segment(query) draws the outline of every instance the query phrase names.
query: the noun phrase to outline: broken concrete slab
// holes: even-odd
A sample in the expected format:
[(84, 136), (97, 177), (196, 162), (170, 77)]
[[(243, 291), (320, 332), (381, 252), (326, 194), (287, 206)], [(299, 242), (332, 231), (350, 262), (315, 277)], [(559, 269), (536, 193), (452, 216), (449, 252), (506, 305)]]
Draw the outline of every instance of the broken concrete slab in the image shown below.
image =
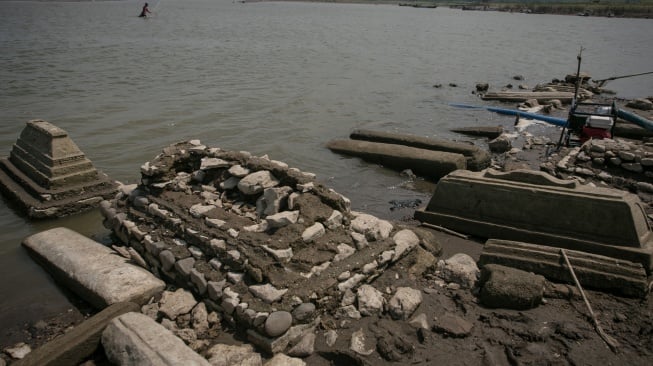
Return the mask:
[(379, 164), (385, 167), (398, 170), (410, 169), (418, 175), (432, 179), (438, 180), (445, 175), (457, 169), (466, 169), (467, 165), (467, 159), (461, 154), (428, 150), (400, 145), (354, 140), (332, 140), (327, 144), (327, 148), (337, 153), (359, 157), (364, 160), (373, 163)]
[(72, 290), (85, 300), (100, 309), (118, 302), (134, 302), (141, 305), (147, 302), (150, 298), (164, 289), (165, 283), (143, 268), (134, 265), (111, 249), (67, 228), (59, 227), (37, 233), (24, 239), (23, 244), (33, 258), (47, 270), (56, 279)]
[(100, 312), (94, 315), (61, 336), (56, 338), (26, 355), (26, 357), (12, 364), (18, 366), (44, 366), (67, 365), (77, 365), (81, 363), (95, 352), (100, 343), (101, 336), (108, 323), (116, 317), (129, 312), (139, 311), (139, 305), (129, 302), (114, 303)]
[[(649, 283), (646, 272), (641, 264), (599, 255), (573, 250), (566, 250), (566, 253), (580, 283), (584, 287), (606, 291), (628, 296), (645, 297), (648, 293), (648, 287)], [(512, 267), (542, 275), (551, 280), (573, 283), (573, 280), (561, 254), (560, 249), (546, 246), (506, 240), (490, 239), (485, 244), (479, 260), (479, 265), (484, 266), (491, 264), (497, 264)]]
[(209, 366), (209, 362), (204, 358), (185, 345), (183, 341), (167, 329), (147, 316), (136, 312), (131, 312), (122, 315), (112, 320), (102, 334), (102, 344), (108, 359), (114, 364), (126, 366), (131, 365), (150, 365), (154, 366), (175, 365), (182, 365)]
[(44, 120), (30, 120), (13, 146), (9, 157), (0, 159), (0, 189), (9, 199), (13, 200), (32, 218), (44, 218), (64, 216), (99, 207), (100, 200), (114, 196), (116, 192), (116, 184), (109, 180), (107, 176), (96, 169), (91, 162), (70, 138), (67, 132)]
[(350, 139), (400, 145), (429, 150), (454, 153), (464, 155), (467, 161), (467, 169), (474, 171), (482, 170), (490, 166), (491, 160), (490, 154), (486, 151), (472, 144), (452, 141), (441, 140), (414, 135), (365, 130), (355, 130), (350, 135)]
[(574, 181), (557, 179), (543, 172), (527, 170), (517, 170), (505, 173), (488, 169), (481, 172), (459, 170), (440, 180), (433, 196), (426, 208), (415, 212), (415, 218), (421, 221), (481, 237), (520, 241), (583, 251), (641, 263), (648, 272), (653, 268), (653, 236), (639, 198), (631, 193), (612, 189), (581, 186)]

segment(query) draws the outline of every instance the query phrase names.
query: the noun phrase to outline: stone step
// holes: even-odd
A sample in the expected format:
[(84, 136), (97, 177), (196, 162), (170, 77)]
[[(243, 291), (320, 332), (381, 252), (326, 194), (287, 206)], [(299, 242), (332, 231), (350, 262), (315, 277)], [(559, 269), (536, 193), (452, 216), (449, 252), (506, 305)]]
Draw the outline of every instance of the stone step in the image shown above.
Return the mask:
[[(574, 250), (565, 250), (567, 256), (581, 285), (585, 287), (612, 292), (628, 296), (645, 297), (648, 293), (648, 282), (646, 272), (640, 263), (636, 263)], [(479, 267), (488, 264), (497, 264), (512, 267), (542, 275), (551, 280), (573, 283), (573, 279), (561, 253), (560, 249), (546, 246), (506, 240), (491, 239), (486, 242), (479, 261)]]

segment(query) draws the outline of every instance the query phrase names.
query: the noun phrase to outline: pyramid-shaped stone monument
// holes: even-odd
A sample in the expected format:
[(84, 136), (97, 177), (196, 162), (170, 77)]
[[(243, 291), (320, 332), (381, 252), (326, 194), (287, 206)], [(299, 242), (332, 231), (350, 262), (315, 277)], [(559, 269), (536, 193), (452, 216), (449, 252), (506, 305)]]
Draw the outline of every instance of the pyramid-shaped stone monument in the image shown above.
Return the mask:
[(44, 120), (30, 120), (13, 146), (9, 157), (0, 159), (0, 189), (10, 200), (14, 200), (31, 218), (47, 218), (64, 216), (98, 207), (99, 201), (113, 196), (116, 191), (116, 184), (94, 167), (92, 163), (70, 138), (66, 131)]

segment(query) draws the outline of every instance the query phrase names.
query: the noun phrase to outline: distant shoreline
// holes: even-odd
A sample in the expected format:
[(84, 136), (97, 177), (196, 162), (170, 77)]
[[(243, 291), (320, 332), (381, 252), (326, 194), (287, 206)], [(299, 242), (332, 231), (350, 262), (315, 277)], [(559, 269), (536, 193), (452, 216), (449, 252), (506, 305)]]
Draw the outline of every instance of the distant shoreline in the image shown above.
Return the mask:
[(629, 18), (641, 18), (648, 19), (653, 18), (653, 1), (647, 1), (639, 4), (625, 3), (613, 3), (609, 4), (593, 3), (552, 3), (548, 2), (518, 3), (494, 3), (490, 4), (476, 3), (468, 3), (464, 4), (428, 1), (394, 0), (245, 0), (241, 2), (279, 1), (290, 2), (309, 2), (351, 4), (392, 5), (404, 5), (415, 4), (415, 7), (431, 8), (435, 6), (470, 11), (495, 11), (517, 13), (540, 14), (549, 14), (583, 16)]

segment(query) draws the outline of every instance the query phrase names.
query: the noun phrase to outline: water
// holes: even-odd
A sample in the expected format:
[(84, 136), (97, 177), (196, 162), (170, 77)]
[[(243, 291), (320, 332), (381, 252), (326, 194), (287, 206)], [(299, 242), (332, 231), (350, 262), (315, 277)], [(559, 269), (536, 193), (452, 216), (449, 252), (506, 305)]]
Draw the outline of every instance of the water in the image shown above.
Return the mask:
[[(28, 119), (43, 118), (66, 130), (96, 166), (115, 179), (127, 183), (138, 182), (140, 164), (152, 159), (164, 146), (181, 140), (199, 138), (206, 145), (261, 153), (317, 175), (319, 179), (351, 199), (355, 208), (389, 219), (413, 214), (408, 210), (390, 211), (388, 201), (419, 198), (427, 202), (432, 185), (422, 184), (415, 190), (405, 188), (406, 178), (377, 166), (331, 153), (323, 144), (332, 139), (345, 138), (355, 128), (403, 132), (438, 138), (468, 140), (448, 131), (455, 126), (511, 124), (512, 118), (448, 107), (447, 102), (481, 103), (471, 92), (476, 82), (488, 82), (495, 89), (514, 81), (512, 75), (523, 74), (530, 86), (575, 72), (578, 49), (583, 46), (583, 69), (598, 78), (650, 71), (653, 54), (653, 20), (623, 19), (460, 11), (446, 8), (422, 9), (384, 5), (297, 3), (267, 3), (235, 4), (228, 0), (166, 0), (150, 3), (156, 15), (145, 20), (137, 17), (143, 1), (107, 2), (0, 2), (0, 156), (7, 156)], [(30, 223), (2, 202), (0, 213), (0, 329), (56, 313), (69, 305), (43, 272), (28, 258), (19, 243), (26, 236), (49, 227), (67, 226), (87, 235), (107, 239), (97, 212), (62, 220)], [(653, 94), (653, 76), (613, 81), (608, 85), (624, 97), (640, 97)]]

